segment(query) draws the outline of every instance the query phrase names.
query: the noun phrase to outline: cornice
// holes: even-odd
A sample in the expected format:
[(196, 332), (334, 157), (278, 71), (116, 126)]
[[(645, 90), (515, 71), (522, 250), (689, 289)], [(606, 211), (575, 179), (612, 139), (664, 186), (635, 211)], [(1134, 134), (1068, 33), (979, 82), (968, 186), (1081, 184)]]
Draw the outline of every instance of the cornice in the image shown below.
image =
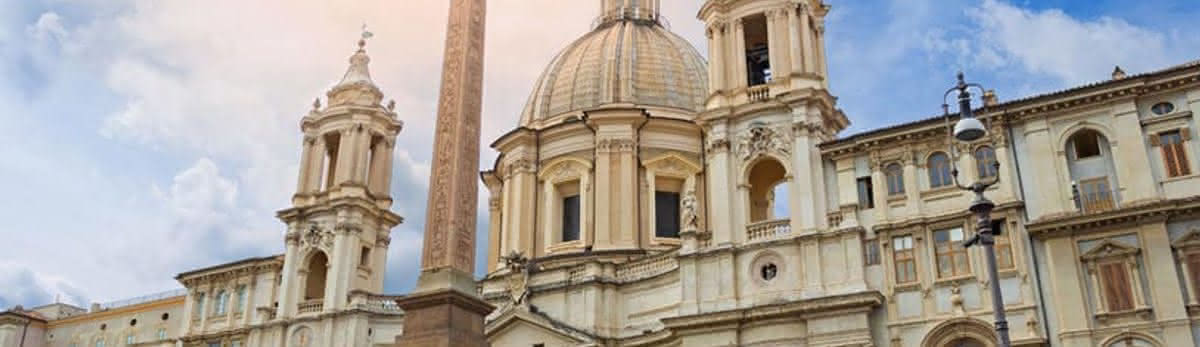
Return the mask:
[(803, 319), (821, 314), (827, 314), (831, 311), (854, 310), (867, 310), (882, 304), (884, 299), (883, 295), (877, 291), (864, 291), (862, 292), (801, 300), (777, 304), (682, 316), (661, 319), (667, 328), (676, 332), (726, 325), (737, 325), (767, 319), (790, 317), (798, 319)]
[(1200, 215), (1200, 196), (1186, 198), (1155, 201), (1127, 206), (1111, 210), (1093, 213), (1079, 213), (1039, 218), (1026, 225), (1027, 231), (1037, 239), (1046, 239), (1067, 236), (1093, 231), (1103, 228), (1109, 228), (1155, 221), (1161, 221), (1178, 216), (1193, 216)]
[(147, 311), (166, 306), (180, 305), (184, 304), (186, 296), (177, 296), (144, 303), (95, 312), (90, 312), (72, 316), (57, 320), (49, 321), (49, 329), (57, 326), (75, 323), (84, 321), (99, 320), (118, 315), (124, 315), (132, 312)]
[[(1102, 105), (1118, 100), (1135, 98), (1172, 89), (1181, 89), (1200, 86), (1200, 61), (1122, 79), (1104, 81), (1055, 92), (1031, 96), (981, 108), (975, 111), (984, 121), (1008, 124), (1046, 117), (1052, 117)], [(819, 147), (825, 155), (835, 156), (860, 153), (879, 146), (887, 146), (903, 142), (925, 139), (934, 136), (945, 137), (945, 116), (937, 116), (921, 120), (871, 130), (820, 144)], [(951, 122), (957, 120), (957, 113), (949, 116)]]

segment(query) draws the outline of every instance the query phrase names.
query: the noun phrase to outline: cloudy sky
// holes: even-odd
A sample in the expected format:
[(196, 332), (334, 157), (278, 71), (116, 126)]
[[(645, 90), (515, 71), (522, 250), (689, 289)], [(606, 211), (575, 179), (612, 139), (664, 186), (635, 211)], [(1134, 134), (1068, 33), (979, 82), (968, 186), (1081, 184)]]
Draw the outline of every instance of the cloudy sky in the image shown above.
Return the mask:
[[(443, 0), (358, 1), (288, 0), (0, 0), (0, 192), (0, 308), (61, 300), (79, 305), (121, 299), (179, 287), (172, 276), (188, 269), (281, 252), (283, 228), (273, 212), (285, 207), (294, 188), (299, 152), (298, 120), (344, 71), (363, 22), (376, 34), (368, 46), (374, 79), (397, 105), (406, 127), (398, 139), (393, 184), (394, 210), (408, 220), (393, 231), (386, 285), (388, 293), (408, 292), (416, 279), (447, 1)], [(1200, 59), (1200, 39), (1192, 22), (1200, 13), (1200, 3), (1186, 0), (1036, 0), (827, 0), (835, 7), (827, 22), (831, 86), (854, 125), (845, 134), (935, 115), (956, 70), (964, 69), (970, 78), (995, 89), (1003, 100), (1105, 79), (1115, 64), (1134, 74)], [(491, 0), (489, 5), (484, 112), (484, 144), (513, 127), (535, 78), (557, 50), (588, 31), (598, 8), (598, 0)], [(701, 23), (694, 19), (701, 0), (664, 0), (664, 12), (673, 29), (706, 53)], [(496, 153), (482, 150), (483, 167), (490, 167)]]

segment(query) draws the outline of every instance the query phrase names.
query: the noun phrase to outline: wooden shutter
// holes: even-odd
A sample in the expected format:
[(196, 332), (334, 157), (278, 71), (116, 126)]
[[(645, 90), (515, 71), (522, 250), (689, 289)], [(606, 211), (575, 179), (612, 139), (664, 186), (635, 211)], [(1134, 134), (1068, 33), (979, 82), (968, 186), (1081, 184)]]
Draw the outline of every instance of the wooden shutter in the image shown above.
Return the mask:
[(1179, 175), (1181, 176), (1190, 175), (1190, 167), (1186, 155), (1184, 144), (1181, 139), (1172, 144), (1171, 146), (1176, 157), (1176, 163)]
[(1107, 308), (1109, 312), (1113, 312), (1129, 310), (1133, 308), (1132, 301), (1132, 292), (1128, 275), (1124, 263), (1110, 263), (1101, 265), (1101, 271), (1102, 285), (1104, 288), (1104, 294), (1107, 304)]
[(1188, 273), (1189, 273), (1192, 287), (1194, 292), (1193, 294), (1196, 299), (1200, 300), (1200, 253), (1196, 254), (1191, 254), (1187, 256), (1186, 264)]

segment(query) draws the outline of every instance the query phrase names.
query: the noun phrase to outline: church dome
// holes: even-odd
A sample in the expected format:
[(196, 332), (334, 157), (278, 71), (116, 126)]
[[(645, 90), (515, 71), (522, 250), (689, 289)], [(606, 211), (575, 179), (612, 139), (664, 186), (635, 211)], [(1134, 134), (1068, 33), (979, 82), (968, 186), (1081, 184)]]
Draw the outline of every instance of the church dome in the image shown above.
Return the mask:
[(707, 94), (707, 67), (704, 59), (691, 44), (662, 25), (655, 9), (641, 9), (616, 8), (605, 12), (596, 28), (562, 50), (551, 62), (537, 81), (521, 116), (520, 126), (538, 128), (558, 123), (558, 119), (585, 110), (608, 104), (629, 104), (640, 106), (674, 108), (688, 113), (701, 111)]

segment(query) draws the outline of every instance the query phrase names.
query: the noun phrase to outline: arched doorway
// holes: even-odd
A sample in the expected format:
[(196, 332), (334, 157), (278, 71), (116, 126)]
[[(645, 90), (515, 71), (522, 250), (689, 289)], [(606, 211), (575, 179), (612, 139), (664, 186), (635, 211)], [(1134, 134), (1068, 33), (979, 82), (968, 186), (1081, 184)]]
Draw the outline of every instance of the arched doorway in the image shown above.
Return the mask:
[(310, 256), (307, 266), (307, 271), (304, 294), (304, 301), (308, 300), (323, 299), (326, 285), (326, 276), (328, 268), (328, 260), (323, 252), (318, 251)]
[(786, 211), (787, 207), (788, 188), (786, 178), (786, 168), (773, 158), (762, 158), (753, 164), (748, 173), (746, 181), (749, 185), (750, 223), (776, 219), (784, 219), (788, 218), (787, 214), (777, 214)]
[(927, 347), (995, 347), (997, 339), (994, 331), (988, 322), (973, 318), (956, 318), (939, 323), (931, 329), (920, 346)]

